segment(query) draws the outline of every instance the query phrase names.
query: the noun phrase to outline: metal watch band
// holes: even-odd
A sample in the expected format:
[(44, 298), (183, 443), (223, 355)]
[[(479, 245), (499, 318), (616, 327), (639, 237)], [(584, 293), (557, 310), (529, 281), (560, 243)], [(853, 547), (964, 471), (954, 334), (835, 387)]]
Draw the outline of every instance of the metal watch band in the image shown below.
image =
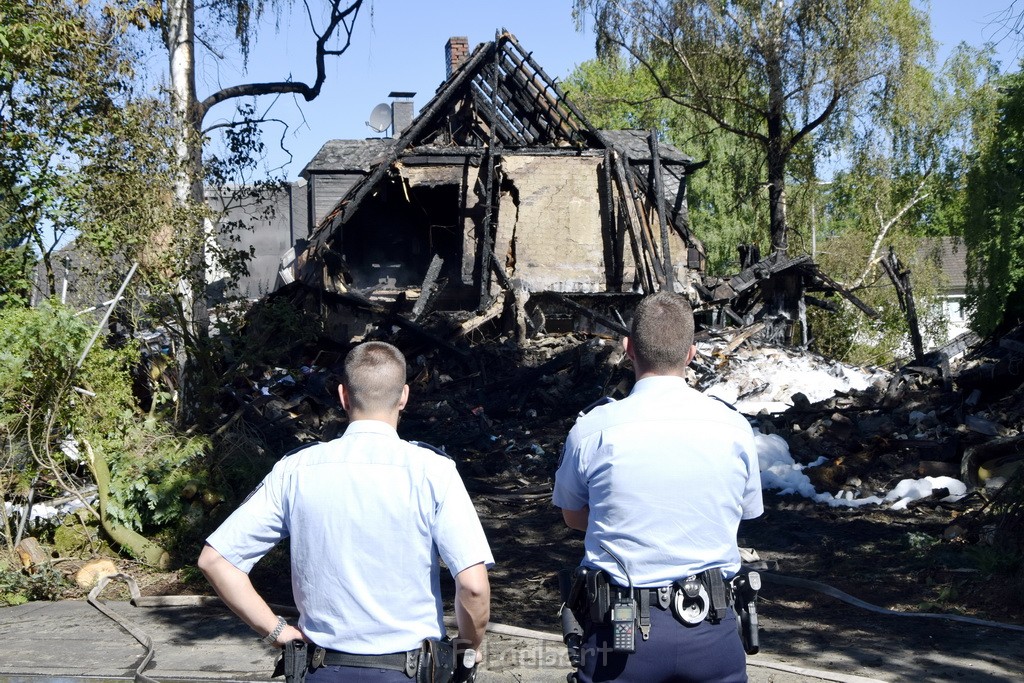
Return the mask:
[(277, 625), (274, 630), (261, 639), (261, 642), (269, 645), (274, 643), (280, 635), (287, 623), (284, 617), (278, 616), (278, 620)]

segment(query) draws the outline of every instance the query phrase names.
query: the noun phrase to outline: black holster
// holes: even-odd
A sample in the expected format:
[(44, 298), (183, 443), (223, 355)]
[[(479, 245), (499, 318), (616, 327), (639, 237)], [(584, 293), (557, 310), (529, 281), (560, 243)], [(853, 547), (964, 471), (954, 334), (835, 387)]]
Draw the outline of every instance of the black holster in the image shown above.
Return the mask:
[(430, 639), (424, 640), (421, 644), (415, 679), (416, 683), (450, 683), (455, 669), (455, 650), (454, 643), (447, 638), (440, 640)]
[(586, 593), (586, 578), (588, 570), (583, 567), (577, 567), (570, 569), (564, 569), (558, 572), (559, 587), (562, 601), (560, 612), (563, 640), (567, 648), (567, 652), (570, 663), (574, 668), (579, 668), (581, 661), (584, 632), (580, 622), (580, 616), (585, 608), (583, 604)]
[(276, 664), (272, 677), (284, 676), (286, 683), (303, 683), (308, 670), (309, 660), (308, 644), (301, 640), (294, 640), (286, 643), (281, 656)]
[(756, 603), (761, 584), (761, 576), (757, 571), (742, 569), (732, 580), (732, 590), (734, 594), (735, 605), (738, 618), (737, 622), (745, 652), (750, 655), (757, 654), (759, 650), (759, 627)]

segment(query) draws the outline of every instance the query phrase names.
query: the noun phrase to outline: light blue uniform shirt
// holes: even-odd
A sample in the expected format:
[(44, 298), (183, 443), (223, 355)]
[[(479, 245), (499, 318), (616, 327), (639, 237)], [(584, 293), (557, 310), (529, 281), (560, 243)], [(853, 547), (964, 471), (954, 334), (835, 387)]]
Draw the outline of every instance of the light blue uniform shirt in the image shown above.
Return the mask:
[(425, 638), (437, 638), (444, 634), (438, 554), (454, 575), (477, 563), (493, 566), (493, 558), (474, 507), (451, 459), (400, 439), (390, 424), (364, 419), (350, 424), (342, 437), (301, 450), (279, 461), (251, 496), (206, 541), (236, 567), (247, 573), (277, 542), (289, 537), (293, 595), (300, 614), (298, 626), (317, 646), (357, 654), (379, 654), (413, 649)]
[(562, 509), (579, 510), (590, 505), (583, 565), (605, 570), (618, 585), (628, 585), (627, 575), (601, 546), (609, 548), (624, 564), (635, 587), (663, 586), (706, 569), (721, 568), (729, 578), (740, 568), (737, 535), (740, 520), (758, 517), (763, 511), (758, 462), (751, 428), (743, 415), (689, 387), (681, 377), (659, 376), (639, 380), (627, 398), (600, 406), (579, 418), (568, 436), (555, 481), (553, 503)]

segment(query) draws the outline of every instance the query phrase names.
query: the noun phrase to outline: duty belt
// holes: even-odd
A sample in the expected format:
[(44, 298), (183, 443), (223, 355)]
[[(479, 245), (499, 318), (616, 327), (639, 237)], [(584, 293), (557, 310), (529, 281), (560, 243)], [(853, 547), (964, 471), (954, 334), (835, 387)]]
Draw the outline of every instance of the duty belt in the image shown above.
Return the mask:
[(400, 671), (416, 682), (447, 683), (451, 680), (454, 669), (454, 647), (450, 640), (424, 639), (419, 648), (404, 652), (370, 655), (355, 654), (331, 650), (301, 641), (291, 641), (286, 644), (273, 676), (284, 675), (286, 683), (303, 683), (307, 672), (314, 671), (323, 666), (343, 666), (382, 669)]
[(420, 651), (418, 648), (405, 652), (401, 652), (373, 655), (354, 654), (313, 646), (311, 653), (309, 663), (310, 668), (314, 670), (323, 666), (342, 666), (383, 669), (401, 671), (411, 678), (415, 674)]
[[(676, 592), (684, 589), (676, 585), (633, 589), (633, 597), (639, 605), (647, 605), (664, 610), (669, 609)], [(731, 608), (734, 604), (734, 599), (731, 590), (725, 590), (722, 604)], [(630, 589), (609, 583), (611, 589), (617, 596), (628, 595)]]
[(717, 625), (726, 615), (733, 604), (732, 591), (728, 589), (720, 570), (714, 569), (690, 576), (666, 586), (633, 589), (631, 596), (628, 588), (610, 582), (604, 571), (582, 568), (582, 575), (576, 578), (585, 582), (586, 605), (580, 609), (582, 614), (589, 614), (590, 621), (603, 624), (607, 619), (611, 605), (620, 597), (631, 597), (639, 609), (638, 624), (641, 632), (646, 636), (650, 628), (650, 607), (655, 606), (663, 610), (671, 608), (673, 613), (680, 622), (693, 626), (705, 620)]

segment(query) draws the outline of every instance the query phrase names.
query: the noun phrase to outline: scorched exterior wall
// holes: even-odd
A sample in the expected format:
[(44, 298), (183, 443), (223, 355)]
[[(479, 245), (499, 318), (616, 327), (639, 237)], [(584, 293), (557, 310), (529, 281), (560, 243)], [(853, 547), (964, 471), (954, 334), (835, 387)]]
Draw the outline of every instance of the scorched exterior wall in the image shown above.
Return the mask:
[[(601, 183), (603, 156), (563, 157), (520, 155), (506, 155), (501, 159), (502, 189), (495, 242), (495, 253), (504, 263), (510, 278), (516, 279), (527, 291), (588, 292), (607, 291), (605, 235), (602, 224)], [(626, 282), (632, 282), (632, 262), (628, 258)]]

